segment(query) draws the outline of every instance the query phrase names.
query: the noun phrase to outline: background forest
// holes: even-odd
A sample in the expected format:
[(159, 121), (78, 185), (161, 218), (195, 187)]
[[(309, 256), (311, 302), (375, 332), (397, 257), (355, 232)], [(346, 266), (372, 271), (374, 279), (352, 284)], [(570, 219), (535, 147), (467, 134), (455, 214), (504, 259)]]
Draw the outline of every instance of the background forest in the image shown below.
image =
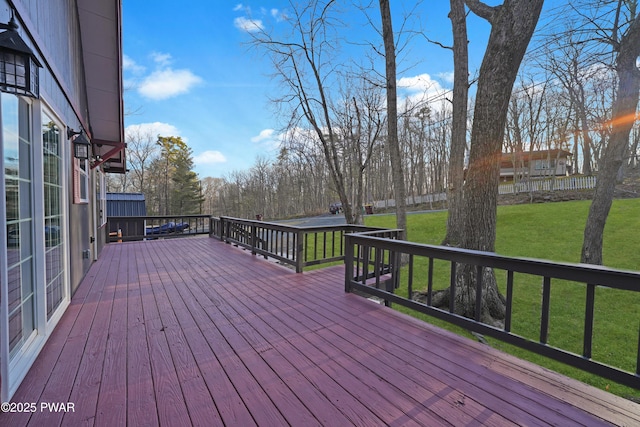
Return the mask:
[[(200, 213), (252, 218), (259, 212), (269, 219), (328, 212), (328, 204), (341, 201), (332, 174), (339, 173), (350, 204), (357, 207), (379, 200), (395, 199), (389, 152), (382, 38), (359, 42), (360, 57), (338, 63), (340, 49), (347, 49), (342, 39), (348, 30), (340, 19), (342, 14), (362, 14), (373, 27), (380, 28), (377, 4), (334, 7), (333, 2), (307, 2), (298, 6), (290, 18), (290, 34), (254, 34), (247, 43), (274, 62), (274, 75), (282, 86), (282, 97), (272, 101), (277, 111), (275, 118), (283, 123), (278, 157), (259, 157), (250, 170), (235, 171), (223, 178), (199, 177), (194, 173), (191, 148), (178, 137), (146, 134), (132, 128), (126, 135), (129, 173), (109, 178), (109, 191), (145, 193), (149, 214), (179, 214)], [(573, 0), (543, 12), (521, 66), (509, 102), (502, 152), (513, 153), (561, 148), (572, 153), (571, 174), (598, 175), (612, 131), (612, 113), (619, 77), (615, 70), (621, 35), (625, 34), (638, 14), (636, 0)], [(447, 192), (450, 188), (453, 90), (435, 93), (426, 89), (424, 95), (399, 98), (397, 128), (404, 180), (408, 197)], [(427, 39), (421, 24), (409, 12), (394, 15), (398, 67), (411, 67), (403, 62), (403, 53)], [(300, 109), (302, 88), (311, 100), (319, 93), (312, 74), (322, 78), (321, 94), (327, 98), (322, 107), (323, 120), (311, 123)], [(640, 127), (635, 120), (617, 179), (622, 179), (628, 169), (637, 167)], [(468, 163), (478, 70), (469, 70), (465, 158)], [(285, 39), (313, 49), (314, 56), (307, 62), (285, 62), (289, 58), (300, 58), (311, 51), (296, 49), (284, 51), (277, 41)], [(325, 134), (332, 132), (329, 155), (314, 125)], [(322, 44), (308, 45), (312, 31), (323, 32)], [(323, 16), (313, 15), (311, 5), (326, 5)], [(291, 64), (299, 66), (300, 80), (292, 81)], [(447, 49), (454, 49), (437, 40), (428, 40)]]

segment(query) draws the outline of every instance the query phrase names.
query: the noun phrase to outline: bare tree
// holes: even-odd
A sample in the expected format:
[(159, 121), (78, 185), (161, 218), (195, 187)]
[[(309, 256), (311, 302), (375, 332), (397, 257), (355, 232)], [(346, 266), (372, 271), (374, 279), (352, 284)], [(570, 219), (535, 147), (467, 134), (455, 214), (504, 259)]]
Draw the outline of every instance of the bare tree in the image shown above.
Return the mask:
[(206, 177), (201, 180), (202, 192), (205, 199), (203, 205), (203, 212), (210, 215), (223, 215), (222, 211), (220, 209), (220, 202), (219, 197), (220, 191), (224, 184), (224, 180), (221, 178)]
[(390, 159), (396, 205), (396, 227), (402, 231), (399, 237), (406, 240), (406, 191), (402, 166), (402, 161), (398, 139), (398, 123), (397, 100), (396, 73), (396, 52), (389, 0), (380, 0), (380, 7), (385, 56), (386, 83), (387, 105), (387, 144)]
[(466, 133), (467, 129), (468, 91), (469, 87), (468, 76), (468, 44), (466, 24), (466, 14), (463, 0), (450, 0), (451, 9), (449, 16), (452, 23), (453, 39), (454, 73), (454, 81), (452, 105), (453, 110), (451, 144), (449, 160), (448, 186), (447, 197), (449, 207), (447, 221), (447, 229), (443, 244), (453, 246), (459, 246), (462, 241), (463, 208), (464, 158), (467, 145)]
[(342, 103), (334, 107), (340, 140), (343, 144), (343, 152), (346, 182), (345, 183), (354, 207), (353, 211), (354, 223), (362, 224), (362, 207), (364, 203), (364, 177), (375, 145), (380, 143), (380, 137), (385, 120), (381, 106), (383, 96), (378, 88), (363, 78), (358, 80), (362, 85), (351, 84), (342, 91)]
[(151, 163), (158, 154), (157, 135), (153, 135), (150, 131), (144, 132), (138, 127), (133, 127), (128, 129), (126, 136), (128, 161), (130, 172), (133, 176), (133, 191), (145, 193), (147, 189), (146, 180), (148, 169)]
[[(637, 116), (637, 108), (640, 91), (640, 73), (637, 62), (640, 55), (640, 15), (637, 11), (637, 1), (628, 2), (619, 0), (616, 8), (613, 29), (607, 41), (611, 44), (616, 55), (615, 69), (618, 79), (617, 93), (613, 104), (612, 117), (610, 122), (611, 132), (602, 163), (602, 167), (599, 171), (597, 183), (585, 228), (581, 257), (581, 261), (587, 263), (602, 264), (602, 248), (604, 229), (611, 205), (615, 188), (617, 174), (623, 163), (624, 156), (628, 149), (630, 133)], [(629, 6), (630, 22), (621, 22), (623, 4)]]
[[(466, 0), (467, 6), (477, 15), (487, 20), (491, 25), (491, 32), (479, 75), (471, 139), (469, 166), (464, 186), (464, 206), (461, 242), (463, 248), (485, 251), (494, 251), (496, 232), (497, 191), (499, 182), (499, 163), (509, 101), (519, 68), (541, 12), (543, 0), (519, 1), (506, 0), (499, 6), (490, 6), (477, 0)], [(505, 301), (498, 289), (493, 270), (485, 268), (482, 272), (481, 311), (477, 316), (484, 324), (501, 325), (505, 315)], [(468, 265), (460, 265), (456, 272), (455, 312), (466, 317), (476, 317), (475, 301), (477, 280), (475, 267)], [(434, 305), (444, 305), (449, 300), (449, 289), (433, 297)]]
[(585, 87), (589, 79), (593, 78), (593, 72), (590, 68), (585, 66), (586, 47), (584, 42), (576, 39), (575, 30), (569, 29), (562, 37), (554, 36), (555, 40), (554, 45), (559, 45), (549, 53), (547, 69), (555, 76), (565, 89), (570, 99), (572, 107), (575, 109), (574, 130), (575, 139), (582, 138), (582, 153), (583, 161), (582, 174), (593, 175), (593, 162), (592, 153), (593, 143), (590, 132), (589, 105), (588, 93)]
[(281, 39), (263, 29), (251, 32), (253, 46), (262, 49), (271, 57), (276, 70), (275, 75), (282, 83), (287, 95), (275, 101), (281, 106), (292, 107), (290, 127), (295, 128), (302, 124), (308, 126), (314, 131), (317, 143), (322, 147), (331, 179), (342, 204), (347, 223), (353, 223), (354, 219), (352, 202), (349, 198), (345, 182), (339, 136), (335, 128), (335, 118), (332, 114), (331, 108), (332, 86), (338, 77), (337, 66), (330, 58), (338, 53), (337, 37), (332, 35), (339, 23), (331, 17), (337, 4), (335, 0), (313, 1), (300, 5), (290, 3), (290, 15), (287, 22), (291, 24), (291, 34)]

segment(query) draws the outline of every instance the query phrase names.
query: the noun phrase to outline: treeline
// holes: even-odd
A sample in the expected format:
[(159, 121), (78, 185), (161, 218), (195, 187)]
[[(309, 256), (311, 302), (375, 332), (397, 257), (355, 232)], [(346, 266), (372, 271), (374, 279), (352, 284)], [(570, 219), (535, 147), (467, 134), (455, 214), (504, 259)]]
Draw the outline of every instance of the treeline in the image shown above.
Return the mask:
[[(224, 178), (198, 177), (193, 170), (192, 150), (178, 137), (160, 137), (133, 127), (126, 135), (129, 172), (125, 175), (110, 175), (109, 190), (145, 193), (149, 214), (195, 214), (200, 213), (250, 218), (260, 214), (269, 219), (324, 213), (328, 211), (329, 204), (339, 202), (322, 148), (310, 133), (298, 128), (283, 133), (279, 155), (274, 159), (258, 158), (249, 170), (233, 172)], [(510, 102), (503, 152), (510, 153), (552, 149), (562, 149), (573, 153), (571, 173), (590, 175), (598, 172), (610, 127), (602, 125), (612, 113), (606, 107), (615, 87), (615, 76), (606, 70), (592, 71), (585, 75), (578, 75), (571, 79), (578, 88), (561, 84), (558, 79), (535, 84), (531, 76), (520, 78)], [(447, 192), (448, 185), (451, 121), (450, 105), (445, 92), (438, 101), (433, 99), (413, 104), (408, 100), (402, 105), (398, 129), (408, 196)], [(349, 135), (354, 129), (342, 125), (338, 154), (351, 200), (357, 200), (358, 179), (362, 179), (362, 205), (381, 200), (393, 199), (393, 185), (385, 132), (371, 130), (367, 137), (373, 140), (365, 146), (367, 161), (364, 168), (360, 156), (363, 151)], [(633, 129), (624, 167), (637, 167), (640, 127), (636, 124)], [(385, 119), (381, 111), (366, 111), (368, 115), (380, 114), (379, 122), (384, 125)], [(575, 90), (586, 94), (579, 103), (572, 94)], [(570, 70), (558, 68), (555, 72), (560, 75)], [(469, 121), (473, 112), (469, 110)]]
[[(126, 135), (129, 174), (110, 178), (110, 190), (145, 192), (149, 213), (202, 213), (252, 218), (258, 213), (269, 219), (327, 212), (329, 204), (342, 201), (341, 192), (358, 216), (363, 205), (379, 200), (394, 199), (394, 192), (388, 146), (385, 83), (380, 80), (380, 58), (374, 58), (370, 67), (354, 67), (352, 62), (338, 61), (339, 37), (325, 38), (317, 49), (308, 49), (309, 44), (300, 42), (297, 50), (272, 50), (291, 46), (279, 44), (265, 35), (253, 35), (256, 47), (285, 59), (276, 63), (276, 75), (284, 82), (282, 98), (275, 100), (286, 123), (282, 130), (279, 154), (275, 159), (258, 158), (250, 170), (234, 172), (223, 178), (198, 178), (192, 170), (191, 150), (179, 138), (144, 134), (135, 129)], [(541, 150), (562, 149), (572, 153), (570, 168), (572, 174), (592, 175), (602, 169), (606, 150), (614, 128), (613, 111), (620, 76), (615, 58), (620, 37), (637, 27), (637, 3), (575, 1), (551, 11), (532, 41), (511, 94), (502, 142), (502, 153), (523, 153)], [(398, 102), (398, 140), (407, 197), (451, 191), (450, 178), (453, 92), (419, 85), (402, 88), (404, 80), (432, 82), (427, 75), (398, 81), (398, 88), (407, 90), (404, 99)], [(623, 153), (619, 177), (624, 175), (625, 168), (637, 167), (640, 130), (636, 119)], [(300, 31), (296, 38), (305, 41), (312, 32), (302, 32), (303, 24), (337, 31), (341, 28), (324, 15), (314, 20), (297, 14), (288, 21)], [(473, 99), (478, 72), (469, 70), (470, 106), (467, 116), (465, 158), (469, 157), (475, 103)], [(576, 25), (576, 10), (590, 10), (601, 19)], [(375, 41), (360, 43), (364, 57), (380, 50)], [(397, 35), (406, 47), (417, 43), (411, 30)], [(599, 39), (591, 35), (598, 32), (614, 34), (609, 38)], [(424, 93), (416, 94), (415, 87), (422, 87)]]
[[(602, 72), (596, 77), (592, 74), (573, 80), (583, 84), (584, 88), (599, 87), (600, 91), (585, 91), (589, 96), (584, 98), (584, 104), (573, 101), (571, 91), (557, 81), (534, 84), (528, 76), (519, 80), (510, 103), (503, 152), (508, 153), (561, 149), (573, 153), (570, 166), (571, 174), (595, 175), (600, 167), (610, 127), (602, 125), (612, 113), (605, 106), (615, 87), (615, 79), (612, 73)], [(299, 130), (284, 136), (278, 157), (273, 160), (258, 158), (250, 170), (236, 171), (224, 178), (203, 178), (202, 185), (206, 213), (251, 218), (257, 214), (263, 214), (265, 218), (279, 218), (327, 212), (329, 204), (339, 200), (329, 175), (327, 162), (320, 145), (311, 141), (308, 133)], [(412, 105), (408, 102), (403, 105), (398, 128), (408, 197), (445, 192), (448, 188), (449, 162), (451, 127), (451, 112), (445, 93), (438, 103)], [(372, 144), (366, 167), (362, 168), (355, 148), (348, 138), (340, 138), (340, 152), (342, 170), (351, 200), (356, 200), (358, 177), (363, 179), (363, 205), (380, 200), (393, 199), (393, 186), (385, 133), (381, 132)], [(620, 177), (624, 176), (625, 169), (638, 167), (640, 128), (637, 123), (633, 129)], [(473, 114), (470, 110), (469, 121)]]

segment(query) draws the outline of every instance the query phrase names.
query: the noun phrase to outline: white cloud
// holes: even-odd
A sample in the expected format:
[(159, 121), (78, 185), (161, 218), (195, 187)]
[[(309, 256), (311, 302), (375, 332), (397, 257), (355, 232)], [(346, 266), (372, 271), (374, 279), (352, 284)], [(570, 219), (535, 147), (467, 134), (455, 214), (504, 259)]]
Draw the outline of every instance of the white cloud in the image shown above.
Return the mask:
[(251, 142), (258, 143), (266, 140), (270, 140), (273, 139), (273, 134), (274, 136), (275, 130), (273, 129), (264, 129), (256, 136), (251, 138)]
[(144, 79), (138, 87), (138, 92), (143, 96), (155, 100), (161, 100), (169, 98), (189, 92), (192, 87), (202, 82), (202, 79), (186, 69), (174, 70), (170, 68), (155, 71)]
[(254, 32), (259, 31), (263, 29), (263, 24), (261, 20), (257, 19), (252, 19), (244, 17), (238, 17), (234, 19), (234, 24), (236, 28), (242, 31), (249, 32)]
[(128, 56), (123, 54), (122, 61), (123, 70), (130, 71), (136, 74), (140, 74), (144, 72), (145, 71), (145, 67), (138, 65), (133, 59)]
[(287, 19), (287, 17), (286, 13), (278, 9), (274, 8), (270, 10), (271, 17), (272, 16), (275, 20), (276, 18), (276, 22), (281, 22)]
[(264, 149), (269, 150), (275, 150), (279, 148), (285, 135), (278, 133), (273, 129), (263, 129), (258, 135), (251, 138), (251, 142), (259, 146)]
[(166, 67), (171, 64), (172, 60), (172, 56), (170, 54), (158, 52), (154, 52), (150, 55), (152, 59), (155, 63), (156, 63), (161, 67)]
[[(162, 136), (180, 136), (180, 131), (175, 126), (168, 123), (158, 122), (154, 122), (152, 123), (148, 123), (134, 124), (130, 125), (125, 128), (125, 134), (142, 135), (149, 135), (153, 137)], [(186, 137), (181, 139), (186, 142)]]
[(202, 166), (218, 164), (227, 162), (226, 157), (219, 151), (208, 150), (196, 155), (193, 159), (195, 164)]
[(437, 81), (432, 79), (430, 75), (426, 73), (411, 77), (403, 77), (398, 80), (398, 88), (404, 96), (405, 103), (409, 106), (416, 106), (422, 104), (428, 104), (433, 108), (442, 108), (442, 103), (444, 96), (449, 90), (445, 88)]
[(127, 88), (136, 89), (139, 94), (147, 98), (154, 100), (162, 100), (189, 92), (194, 86), (202, 82), (202, 79), (187, 69), (180, 69), (176, 70), (170, 67), (172, 62), (172, 57), (169, 53), (153, 52), (147, 56), (156, 64), (156, 70), (145, 75), (145, 68), (139, 65), (130, 57), (123, 55), (123, 69), (130, 72), (124, 79)]
[(310, 152), (315, 151), (320, 143), (317, 133), (312, 129), (308, 128), (294, 127), (296, 128), (289, 129), (283, 134), (279, 135), (284, 146), (297, 150), (304, 151), (310, 150)]
[(430, 75), (426, 73), (411, 77), (403, 77), (398, 80), (398, 87), (406, 90), (410, 92), (417, 92), (436, 91), (442, 88), (438, 82), (432, 79)]
[(233, 11), (240, 11), (244, 9), (244, 8), (243, 4), (240, 3), (236, 5), (233, 9)]

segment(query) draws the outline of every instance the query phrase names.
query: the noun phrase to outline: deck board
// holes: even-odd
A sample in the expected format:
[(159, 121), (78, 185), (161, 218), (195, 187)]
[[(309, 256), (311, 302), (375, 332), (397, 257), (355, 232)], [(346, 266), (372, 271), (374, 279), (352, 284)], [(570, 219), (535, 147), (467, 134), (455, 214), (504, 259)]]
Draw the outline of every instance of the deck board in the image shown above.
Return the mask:
[(487, 426), (524, 425), (640, 425), (640, 405), (554, 373), (343, 291), (343, 267), (333, 267), (300, 274), (239, 249), (205, 237), (109, 244), (82, 282), (68, 309), (12, 400), (18, 402), (74, 402), (75, 413), (0, 414), (0, 425), (22, 426), (77, 425), (158, 425), (247, 426), (295, 425)]

